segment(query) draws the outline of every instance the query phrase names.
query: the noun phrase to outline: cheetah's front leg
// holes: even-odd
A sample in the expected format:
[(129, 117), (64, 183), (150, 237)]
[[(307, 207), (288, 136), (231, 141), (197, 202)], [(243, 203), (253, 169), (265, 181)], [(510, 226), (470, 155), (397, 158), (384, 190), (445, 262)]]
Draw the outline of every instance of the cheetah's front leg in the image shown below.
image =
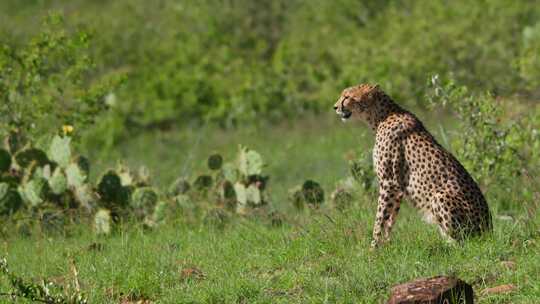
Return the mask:
[[(379, 188), (378, 207), (373, 232), (373, 240), (371, 244), (372, 248), (376, 247), (384, 241), (389, 239), (390, 232), (395, 221), (400, 207), (400, 202), (402, 195), (402, 193), (396, 185), (392, 185), (391, 183), (383, 182)], [(383, 231), (384, 233), (384, 240), (383, 237)]]

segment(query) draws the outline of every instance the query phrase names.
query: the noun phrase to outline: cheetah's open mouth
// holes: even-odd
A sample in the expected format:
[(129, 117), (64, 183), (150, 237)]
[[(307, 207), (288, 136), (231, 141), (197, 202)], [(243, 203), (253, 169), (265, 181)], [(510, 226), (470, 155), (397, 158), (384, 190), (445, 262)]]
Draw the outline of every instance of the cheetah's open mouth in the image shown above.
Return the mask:
[(342, 109), (339, 114), (341, 117), (342, 121), (345, 121), (351, 117), (352, 113), (351, 111), (346, 109)]

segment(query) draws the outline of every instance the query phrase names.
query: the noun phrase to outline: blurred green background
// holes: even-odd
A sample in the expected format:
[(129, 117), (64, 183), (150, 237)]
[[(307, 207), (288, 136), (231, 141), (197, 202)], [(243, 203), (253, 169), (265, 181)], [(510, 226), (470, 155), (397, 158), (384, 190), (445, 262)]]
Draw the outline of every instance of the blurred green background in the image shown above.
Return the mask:
[(540, 4), (536, 1), (491, 0), (487, 1), (374, 1), (366, 0), (308, 1), (294, 0), (254, 1), (235, 0), (227, 1), (144, 1), (140, 0), (92, 1), (2, 0), (0, 4), (0, 42), (12, 45), (20, 44), (40, 30), (42, 20), (51, 9), (65, 14), (65, 26), (68, 30), (83, 29), (91, 34), (88, 51), (95, 62), (94, 77), (112, 73), (125, 73), (127, 77), (125, 84), (113, 92), (112, 118), (100, 120), (110, 134), (119, 137), (142, 130), (161, 129), (182, 126), (194, 121), (213, 122), (225, 127), (238, 126), (264, 121), (275, 122), (302, 116), (306, 113), (325, 113), (342, 88), (361, 82), (377, 82), (400, 102), (421, 107), (426, 105), (422, 98), (430, 75), (449, 76), (475, 90), (489, 90), (498, 95), (527, 94), (539, 89)]

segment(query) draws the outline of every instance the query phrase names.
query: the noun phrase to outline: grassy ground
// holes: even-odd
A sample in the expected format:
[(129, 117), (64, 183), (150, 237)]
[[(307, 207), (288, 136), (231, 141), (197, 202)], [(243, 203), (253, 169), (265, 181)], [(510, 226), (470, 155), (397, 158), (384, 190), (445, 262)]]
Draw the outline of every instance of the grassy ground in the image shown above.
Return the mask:
[[(9, 237), (1, 242), (0, 255), (7, 257), (13, 272), (27, 278), (47, 278), (65, 285), (74, 285), (73, 264), (77, 270), (81, 288), (89, 297), (91, 303), (111, 303), (145, 298), (157, 303), (383, 303), (392, 285), (420, 277), (439, 275), (455, 275), (473, 284), (479, 303), (538, 303), (540, 299), (540, 217), (537, 213), (527, 214), (523, 206), (516, 205), (512, 218), (500, 218), (499, 207), (503, 202), (495, 198), (489, 201), (494, 214), (495, 231), (493, 235), (468, 241), (460, 245), (447, 244), (439, 235), (436, 228), (422, 223), (415, 211), (405, 206), (397, 222), (392, 242), (372, 253), (368, 249), (375, 208), (373, 198), (362, 197), (356, 206), (344, 213), (327, 207), (317, 211), (295, 212), (285, 204), (286, 190), (308, 178), (320, 181), (328, 194), (337, 180), (347, 175), (347, 159), (360, 149), (368, 149), (373, 141), (364, 126), (339, 123), (335, 117), (310, 118), (295, 126), (285, 125), (269, 129), (243, 129), (227, 133), (204, 128), (187, 134), (178, 132), (139, 136), (125, 143), (117, 153), (131, 165), (146, 164), (151, 168), (158, 184), (164, 186), (177, 177), (202, 170), (206, 156), (212, 151), (219, 151), (230, 159), (234, 157), (239, 143), (245, 144), (261, 152), (268, 162), (267, 172), (271, 177), (271, 201), (278, 208), (286, 211), (285, 225), (274, 228), (266, 218), (233, 218), (222, 230), (210, 225), (187, 223), (181, 219), (153, 232), (128, 224), (109, 237), (97, 237), (89, 229), (74, 227), (67, 237), (35, 234), (30, 237)], [(443, 134), (451, 136), (452, 125), (431, 118), (427, 124), (441, 142), (445, 142)], [(483, 295), (480, 290), (502, 284), (514, 284), (518, 290), (504, 295)], [(103, 161), (95, 171), (112, 164), (107, 161)], [(0, 280), (0, 291), (4, 290), (7, 282)]]
[[(14, 272), (29, 278), (48, 278), (64, 284), (73, 283), (72, 261), (76, 266), (81, 287), (89, 296), (91, 303), (104, 303), (119, 302), (127, 297), (134, 299), (146, 298), (161, 303), (381, 303), (388, 295), (389, 288), (394, 284), (420, 277), (440, 275), (456, 275), (473, 284), (479, 303), (537, 303), (540, 299), (540, 238), (531, 228), (540, 224), (538, 216), (533, 222), (496, 220), (494, 236), (468, 241), (460, 246), (445, 243), (434, 228), (423, 224), (411, 209), (405, 208), (399, 220), (391, 243), (373, 253), (368, 251), (373, 209), (372, 205), (364, 205), (342, 213), (326, 210), (312, 214), (308, 217), (289, 214), (288, 223), (282, 227), (272, 227), (266, 223), (255, 220), (237, 219), (223, 230), (204, 226), (188, 227), (180, 224), (172, 225), (150, 232), (131, 227), (108, 238), (97, 238), (87, 230), (69, 237), (37, 237), (9, 240), (3, 244), (2, 254), (7, 256)], [(502, 284), (514, 284), (519, 290), (506, 295), (482, 295), (480, 290)], [(508, 265), (505, 261), (512, 261), (515, 265)]]

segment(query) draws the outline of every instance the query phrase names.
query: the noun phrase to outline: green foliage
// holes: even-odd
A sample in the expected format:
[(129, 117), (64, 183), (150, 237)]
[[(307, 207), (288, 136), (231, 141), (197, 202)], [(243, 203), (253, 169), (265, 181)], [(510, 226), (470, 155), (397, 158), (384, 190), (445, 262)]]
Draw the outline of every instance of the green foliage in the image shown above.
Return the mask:
[(520, 56), (517, 60), (517, 65), (519, 69), (521, 77), (527, 82), (528, 86), (531, 90), (537, 90), (540, 85), (540, 22), (537, 22), (535, 25), (527, 26), (522, 30), (522, 46)]
[[(2, 129), (6, 132), (13, 129), (29, 130), (30, 134), (59, 130), (65, 124), (80, 130), (99, 117), (99, 123), (91, 130), (98, 140), (112, 145), (116, 137), (145, 128), (167, 128), (181, 121), (214, 121), (223, 126), (241, 126), (248, 122), (272, 121), (301, 117), (308, 112), (326, 112), (341, 88), (364, 81), (378, 82), (393, 96), (410, 104), (426, 105), (423, 97), (425, 76), (435, 72), (444, 77), (452, 76), (460, 83), (474, 84), (474, 91), (491, 91), (508, 96), (514, 93), (535, 91), (538, 86), (538, 36), (540, 9), (533, 1), (517, 1), (509, 6), (506, 0), (494, 0), (489, 3), (464, 1), (362, 1), (350, 0), (305, 2), (297, 0), (247, 3), (236, 1), (227, 2), (201, 1), (178, 4), (174, 1), (165, 1), (157, 6), (141, 0), (131, 1), (123, 0), (98, 4), (80, 0), (72, 2), (65, 18), (52, 13), (41, 27), (36, 19), (50, 9), (63, 8), (66, 4), (49, 2), (32, 3), (11, 0), (0, 4), (0, 19), (4, 20), (4, 37), (0, 53), (0, 80)], [(124, 87), (116, 89), (116, 74), (129, 74)], [(97, 115), (107, 108), (113, 110), (110, 116)]]
[(428, 95), (429, 100), (435, 105), (449, 106), (457, 116), (461, 124), (459, 132), (468, 136), (457, 136), (450, 148), (457, 153), (458, 159), (462, 160), (466, 168), (486, 184), (495, 183), (501, 184), (502, 178), (508, 179), (507, 182), (517, 177), (524, 165), (520, 154), (526, 141), (525, 137), (518, 122), (513, 121), (505, 122), (503, 106), (498, 100), (489, 93), (481, 94), (470, 93), (466, 86), (457, 86), (454, 81), (442, 83), (437, 75), (431, 78), (432, 89)]
[(63, 287), (51, 282), (43, 280), (41, 284), (37, 284), (23, 278), (10, 270), (6, 258), (2, 258), (0, 261), (0, 275), (8, 280), (11, 286), (11, 289), (9, 293), (1, 293), (0, 296), (9, 296), (13, 301), (24, 299), (34, 302), (57, 304), (84, 304), (88, 303), (86, 297), (77, 290), (71, 293), (67, 293)]
[(376, 178), (372, 160), (371, 156), (366, 153), (362, 155), (357, 159), (349, 162), (349, 167), (351, 175), (354, 179), (360, 186), (363, 191), (368, 193), (374, 191), (376, 188)]
[(10, 130), (24, 130), (27, 135), (34, 137), (39, 133), (59, 130), (62, 125), (75, 124), (79, 127), (94, 121), (98, 114), (106, 108), (104, 97), (113, 89), (115, 81), (108, 79), (98, 80), (89, 78), (92, 67), (92, 63), (88, 54), (89, 35), (82, 31), (69, 32), (64, 29), (63, 17), (58, 14), (50, 14), (43, 23), (41, 32), (35, 33), (33, 38), (22, 46), (0, 43), (0, 131), (6, 132)]

